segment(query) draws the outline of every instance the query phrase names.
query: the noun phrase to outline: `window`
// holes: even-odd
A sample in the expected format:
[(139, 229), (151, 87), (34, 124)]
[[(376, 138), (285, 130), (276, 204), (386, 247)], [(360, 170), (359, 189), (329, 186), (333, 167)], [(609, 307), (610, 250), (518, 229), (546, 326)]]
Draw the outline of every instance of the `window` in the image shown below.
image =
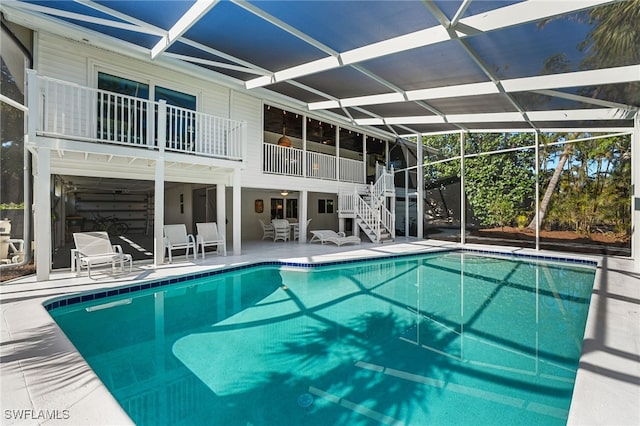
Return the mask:
[[(98, 89), (112, 93), (98, 92), (98, 138), (109, 141), (146, 144), (147, 136), (147, 102), (150, 98), (151, 88), (149, 84), (100, 72), (98, 72)], [(154, 101), (165, 100), (167, 104), (166, 135), (170, 147), (182, 150), (192, 150), (195, 146), (195, 114), (190, 112), (196, 110), (196, 97), (188, 94), (156, 85), (154, 89)], [(156, 118), (157, 124), (157, 110), (155, 110)]]
[(286, 111), (276, 107), (268, 105), (264, 105), (264, 143), (278, 144), (282, 146), (293, 146), (298, 148), (302, 148), (302, 116), (296, 113)]
[(271, 198), (271, 219), (297, 219), (298, 215), (298, 200), (294, 198), (290, 199), (278, 198)]
[(271, 201), (271, 219), (283, 219), (284, 217), (284, 200), (281, 198), (272, 198)]
[(318, 213), (323, 214), (333, 214), (334, 212), (334, 200), (330, 199), (319, 199), (318, 202)]
[(155, 89), (155, 101), (165, 100), (167, 104), (166, 123), (166, 136), (170, 147), (180, 150), (191, 151), (195, 149), (195, 127), (196, 119), (195, 114), (190, 111), (196, 111), (196, 97), (174, 90), (157, 86)]
[(141, 144), (146, 144), (147, 132), (147, 103), (130, 98), (137, 98), (147, 100), (149, 96), (149, 85), (136, 81), (99, 72), (98, 77), (98, 89), (114, 93), (98, 92), (98, 108), (97, 135), (98, 139), (117, 142), (125, 142)]
[(296, 218), (297, 220), (298, 214), (298, 200), (296, 199), (286, 199), (286, 218)]

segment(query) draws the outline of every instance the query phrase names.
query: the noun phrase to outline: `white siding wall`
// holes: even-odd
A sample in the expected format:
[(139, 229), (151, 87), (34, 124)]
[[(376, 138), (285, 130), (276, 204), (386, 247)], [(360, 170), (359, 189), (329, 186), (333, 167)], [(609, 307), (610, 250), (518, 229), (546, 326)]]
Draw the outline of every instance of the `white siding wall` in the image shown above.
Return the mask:
[(40, 75), (56, 78), (91, 87), (95, 85), (98, 69), (107, 72), (196, 95), (198, 99), (198, 109), (202, 112), (222, 117), (246, 121), (248, 126), (247, 131), (247, 167), (242, 172), (242, 187), (271, 189), (306, 190), (317, 192), (336, 193), (342, 188), (352, 186), (332, 181), (322, 181), (262, 174), (263, 112), (263, 103), (261, 99), (214, 82), (176, 71), (155, 63), (133, 58), (47, 33), (38, 33), (36, 56), (36, 69)]
[(39, 33), (36, 60), (36, 68), (39, 74), (87, 86), (93, 87), (99, 70), (146, 83), (158, 85), (197, 96), (199, 110), (212, 115), (230, 118), (229, 104), (230, 90), (224, 86), (183, 74), (149, 62), (145, 62), (104, 50), (97, 49), (90, 46), (47, 33)]
[[(165, 189), (165, 224), (186, 224), (188, 233), (196, 234), (192, 224), (193, 220), (192, 205), (192, 186), (187, 184)], [(180, 195), (183, 195), (183, 213), (180, 209)]]
[(82, 85), (88, 86), (87, 75), (87, 56), (85, 52), (90, 50), (85, 46), (47, 33), (38, 33), (36, 40), (37, 45), (35, 50), (36, 54), (34, 58), (35, 62), (34, 66), (39, 74), (46, 76), (76, 83)]
[[(272, 198), (284, 198), (276, 191), (270, 191), (246, 188), (248, 189), (243, 189), (241, 205), (242, 217), (242, 240), (261, 240), (263, 235), (261, 226), (258, 220), (262, 219), (266, 223), (271, 222), (271, 214), (270, 210)], [(308, 205), (307, 218), (312, 220), (309, 225), (309, 229), (331, 229), (338, 230), (337, 199), (337, 195), (326, 193), (318, 193), (314, 192), (309, 194), (308, 199)], [(334, 211), (331, 215), (326, 213), (322, 214), (318, 213), (318, 199), (330, 199), (334, 201)], [(263, 200), (264, 205), (264, 209), (262, 213), (255, 212), (255, 200)], [(299, 193), (295, 192), (285, 197), (288, 199), (298, 199), (298, 208), (301, 209)], [(228, 208), (228, 216), (231, 212)]]
[(247, 124), (247, 167), (243, 172), (242, 185), (247, 187), (247, 183), (257, 178), (262, 180), (261, 152), (263, 127), (262, 122), (262, 101), (256, 98), (233, 90), (231, 97), (231, 119), (245, 121)]

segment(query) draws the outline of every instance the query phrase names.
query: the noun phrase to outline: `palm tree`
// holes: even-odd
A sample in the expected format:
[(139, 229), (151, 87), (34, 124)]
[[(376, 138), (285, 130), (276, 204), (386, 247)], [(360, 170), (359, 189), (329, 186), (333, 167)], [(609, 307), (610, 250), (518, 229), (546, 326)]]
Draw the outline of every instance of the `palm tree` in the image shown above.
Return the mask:
[(553, 194), (558, 183), (567, 160), (572, 153), (572, 144), (567, 144), (564, 149), (556, 166), (553, 174), (549, 182), (538, 211), (534, 216), (532, 220), (527, 227), (528, 229), (535, 230), (538, 223), (542, 224), (544, 219)]
[[(596, 24), (584, 40), (578, 47), (581, 51), (589, 52), (581, 63), (581, 67), (592, 68), (598, 68), (640, 63), (640, 25), (640, 0), (630, 0), (595, 8), (588, 14), (587, 21)], [(571, 145), (566, 145), (547, 187), (538, 211), (529, 225), (528, 229), (535, 229), (537, 221), (542, 224), (552, 196), (554, 192), (565, 164), (572, 151)], [(616, 92), (607, 94), (611, 96), (621, 95), (634, 105), (640, 103), (640, 86), (636, 83), (625, 84), (605, 89)], [(546, 71), (551, 72), (560, 68), (566, 68), (568, 64), (554, 55), (546, 63)], [(602, 96), (602, 93), (589, 93), (594, 97)], [(543, 27), (549, 21), (541, 23)]]

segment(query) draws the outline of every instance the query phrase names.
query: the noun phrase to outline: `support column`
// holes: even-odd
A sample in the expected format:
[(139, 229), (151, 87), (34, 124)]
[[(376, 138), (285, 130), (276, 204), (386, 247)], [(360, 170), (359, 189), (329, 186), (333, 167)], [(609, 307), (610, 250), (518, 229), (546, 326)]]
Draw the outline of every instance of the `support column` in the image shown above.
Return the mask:
[(464, 138), (464, 133), (460, 131), (460, 171), (461, 175), (460, 182), (460, 207), (461, 205), (460, 218), (461, 222), (460, 227), (460, 233), (461, 231), (460, 240), (461, 244), (465, 244), (466, 240), (466, 207), (465, 184), (465, 161)]
[(299, 207), (299, 243), (306, 243), (307, 229), (307, 221), (308, 217), (307, 213), (308, 207), (308, 190), (304, 190), (300, 192)]
[(340, 127), (336, 126), (336, 138), (335, 155), (336, 169), (335, 173), (336, 173), (335, 177), (337, 182), (340, 182), (340, 171), (341, 167), (340, 162), (340, 141), (339, 128)]
[(164, 231), (164, 198), (165, 162), (164, 158), (159, 158), (156, 160), (155, 171), (154, 202), (154, 225), (153, 229), (154, 245), (154, 266), (162, 265), (164, 262), (165, 251), (163, 229)]
[[(154, 207), (154, 265), (157, 266), (164, 263), (165, 246), (164, 245), (164, 202), (165, 162), (164, 156), (165, 152), (166, 130), (166, 101), (161, 100), (158, 105), (158, 116), (157, 137), (159, 153), (155, 165)], [(150, 141), (154, 140), (152, 135)]]
[(241, 255), (241, 219), (242, 215), (241, 208), (241, 187), (240, 170), (236, 168), (233, 173), (233, 204), (232, 208), (233, 214), (233, 255)]
[(424, 231), (423, 227), (424, 217), (424, 169), (423, 146), (421, 134), (416, 134), (417, 142), (417, 166), (416, 170), (417, 176), (417, 226), (417, 238), (421, 239), (424, 238)]
[(540, 251), (540, 214), (536, 212), (540, 212), (539, 198), (540, 184), (540, 158), (539, 133), (536, 129), (535, 136), (535, 162), (536, 160), (535, 169), (536, 180), (535, 187), (535, 221), (536, 219), (535, 228), (535, 247), (536, 251)]
[(362, 146), (363, 168), (363, 183), (367, 184), (367, 139), (366, 134), (362, 134)]
[(390, 165), (389, 148), (389, 141), (387, 140), (384, 141), (385, 145), (385, 167), (388, 171), (389, 170), (391, 169)]
[(226, 237), (227, 233), (226, 226), (226, 186), (223, 184), (216, 184), (216, 219), (218, 230), (226, 242)]
[[(408, 238), (410, 235), (410, 226), (409, 205), (410, 201), (409, 188), (409, 170), (407, 167), (404, 171), (405, 177), (405, 216), (405, 238)], [(405, 158), (409, 158), (406, 155)]]
[(41, 147), (38, 149), (34, 194), (35, 218), (35, 253), (36, 275), (37, 281), (47, 281), (50, 277), (52, 244), (51, 219), (51, 167), (50, 162), (51, 154), (49, 149)]
[(302, 115), (302, 176), (306, 178), (308, 176), (307, 167), (307, 117)]
[(632, 161), (632, 218), (631, 238), (632, 248), (632, 257), (634, 260), (635, 270), (640, 272), (640, 168), (639, 164), (640, 154), (640, 114), (636, 113), (634, 124), (634, 130), (631, 141)]

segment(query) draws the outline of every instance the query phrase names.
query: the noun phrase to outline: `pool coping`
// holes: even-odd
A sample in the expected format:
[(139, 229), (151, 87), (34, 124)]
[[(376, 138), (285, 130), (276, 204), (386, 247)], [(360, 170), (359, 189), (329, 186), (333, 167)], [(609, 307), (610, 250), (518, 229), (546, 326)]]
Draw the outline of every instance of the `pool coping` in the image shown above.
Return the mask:
[[(568, 422), (572, 425), (595, 424), (640, 424), (640, 380), (640, 328), (638, 324), (638, 306), (640, 302), (640, 274), (631, 259), (541, 251), (512, 247), (467, 244), (463, 246), (449, 242), (429, 240), (416, 240), (391, 244), (321, 248), (302, 244), (295, 251), (277, 252), (269, 246), (268, 250), (241, 256), (215, 257), (189, 264), (165, 265), (164, 269), (137, 263), (133, 266), (140, 274), (104, 282), (81, 279), (67, 271), (56, 272), (50, 281), (37, 283), (33, 276), (0, 286), (2, 323), (0, 376), (2, 388), (3, 424), (133, 424), (129, 418), (55, 323), (42, 303), (84, 291), (93, 292), (125, 286), (147, 277), (162, 276), (193, 275), (193, 271), (202, 271), (217, 267), (254, 263), (259, 259), (278, 259), (299, 264), (302, 259), (309, 259), (314, 266), (326, 258), (376, 258), (396, 251), (407, 256), (451, 249), (487, 251), (503, 255), (523, 254), (535, 257), (585, 260), (597, 263), (596, 276), (587, 322), (583, 346)], [(7, 409), (31, 410), (31, 420), (6, 416)], [(62, 379), (58, 380), (59, 366), (61, 359), (73, 373), (73, 380), (69, 380), (67, 370), (62, 371)], [(46, 414), (61, 418), (37, 419), (33, 417)], [(292, 253), (303, 257), (293, 258)]]
[(536, 254), (536, 255), (521, 253), (508, 253), (492, 250), (484, 250), (465, 248), (450, 248), (448, 249), (427, 251), (367, 258), (363, 258), (312, 263), (308, 262), (272, 261), (263, 261), (244, 265), (223, 267), (224, 268), (160, 279), (152, 280), (139, 284), (131, 284), (106, 290), (83, 292), (49, 299), (43, 302), (43, 306), (48, 311), (90, 301), (98, 300), (110, 297), (135, 293), (140, 291), (163, 287), (175, 284), (179, 284), (191, 279), (199, 279), (236, 271), (267, 266), (280, 266), (304, 268), (313, 268), (362, 263), (377, 260), (387, 260), (433, 254), (450, 252), (473, 253), (485, 255), (505, 256), (551, 262), (558, 262), (597, 268), (598, 262), (594, 260), (589, 260)]

